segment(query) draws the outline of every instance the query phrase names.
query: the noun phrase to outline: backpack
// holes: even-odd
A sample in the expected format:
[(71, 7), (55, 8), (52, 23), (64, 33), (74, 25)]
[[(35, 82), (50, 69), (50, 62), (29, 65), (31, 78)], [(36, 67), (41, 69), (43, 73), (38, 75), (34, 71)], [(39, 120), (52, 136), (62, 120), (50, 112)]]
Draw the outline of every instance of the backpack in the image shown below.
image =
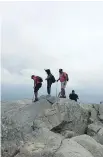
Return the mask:
[(43, 82), (43, 79), (41, 77), (37, 76), (40, 82)]
[(65, 73), (67, 77), (66, 81), (69, 81), (69, 78), (67, 73)]
[(67, 77), (67, 81), (69, 81), (68, 73), (67, 75), (66, 73)]
[(53, 84), (54, 82), (55, 84), (55, 80), (56, 81), (54, 76), (52, 75), (51, 79)]

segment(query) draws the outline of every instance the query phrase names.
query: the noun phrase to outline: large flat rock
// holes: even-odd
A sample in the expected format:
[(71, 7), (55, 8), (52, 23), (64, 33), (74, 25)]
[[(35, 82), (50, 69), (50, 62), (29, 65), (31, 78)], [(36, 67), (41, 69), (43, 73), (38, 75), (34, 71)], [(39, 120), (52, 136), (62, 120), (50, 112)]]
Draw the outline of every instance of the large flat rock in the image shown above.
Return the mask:
[(2, 116), (6, 116), (12, 119), (14, 120), (12, 121), (14, 121), (20, 125), (24, 126), (24, 125), (28, 123), (33, 122), (33, 121), (38, 114), (40, 114), (44, 110), (48, 108), (51, 108), (51, 104), (45, 99), (41, 99), (41, 100), (35, 103), (34, 103), (30, 100), (19, 101), (10, 103), (3, 103), (1, 106)]

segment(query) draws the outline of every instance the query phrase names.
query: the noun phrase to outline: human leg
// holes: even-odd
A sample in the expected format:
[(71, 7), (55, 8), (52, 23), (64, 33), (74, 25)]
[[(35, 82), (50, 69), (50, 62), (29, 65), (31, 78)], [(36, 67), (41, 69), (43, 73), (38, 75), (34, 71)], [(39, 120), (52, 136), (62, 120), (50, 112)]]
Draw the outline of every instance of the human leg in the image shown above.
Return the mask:
[(41, 83), (40, 83), (36, 85), (35, 88), (34, 93), (35, 97), (35, 101), (38, 101), (38, 92), (42, 85)]

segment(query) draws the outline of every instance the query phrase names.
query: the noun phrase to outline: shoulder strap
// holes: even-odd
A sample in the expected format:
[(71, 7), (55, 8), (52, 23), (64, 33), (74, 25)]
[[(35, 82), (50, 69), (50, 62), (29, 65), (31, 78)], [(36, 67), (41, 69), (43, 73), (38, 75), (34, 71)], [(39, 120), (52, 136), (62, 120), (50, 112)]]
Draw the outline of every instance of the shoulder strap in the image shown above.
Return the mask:
[(68, 74), (65, 72), (63, 72), (63, 76), (66, 77), (64, 76)]

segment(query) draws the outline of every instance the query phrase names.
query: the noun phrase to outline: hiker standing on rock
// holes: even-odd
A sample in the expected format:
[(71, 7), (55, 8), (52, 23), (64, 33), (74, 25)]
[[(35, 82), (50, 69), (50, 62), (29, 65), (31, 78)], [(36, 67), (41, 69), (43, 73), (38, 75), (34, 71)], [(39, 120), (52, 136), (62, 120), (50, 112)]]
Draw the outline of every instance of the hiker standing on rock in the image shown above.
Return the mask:
[(38, 101), (38, 92), (42, 85), (43, 79), (42, 78), (38, 76), (32, 75), (31, 78), (32, 79), (34, 80), (34, 88), (33, 86), (34, 90), (34, 94), (35, 98), (34, 102)]
[(65, 91), (65, 87), (66, 89), (67, 82), (69, 79), (68, 78), (68, 74), (65, 72), (63, 72), (63, 69), (59, 69), (59, 80), (58, 78), (57, 83), (60, 79), (61, 85), (61, 94), (60, 98), (66, 98)]
[(49, 96), (51, 93), (51, 88), (52, 82), (53, 84), (55, 82), (55, 78), (51, 73), (50, 69), (47, 69), (45, 70), (47, 74), (47, 78), (44, 80), (47, 80), (47, 92)]
[(70, 99), (76, 101), (77, 103), (77, 99), (79, 99), (78, 95), (74, 93), (76, 92), (73, 90), (72, 91), (72, 92), (69, 96)]

